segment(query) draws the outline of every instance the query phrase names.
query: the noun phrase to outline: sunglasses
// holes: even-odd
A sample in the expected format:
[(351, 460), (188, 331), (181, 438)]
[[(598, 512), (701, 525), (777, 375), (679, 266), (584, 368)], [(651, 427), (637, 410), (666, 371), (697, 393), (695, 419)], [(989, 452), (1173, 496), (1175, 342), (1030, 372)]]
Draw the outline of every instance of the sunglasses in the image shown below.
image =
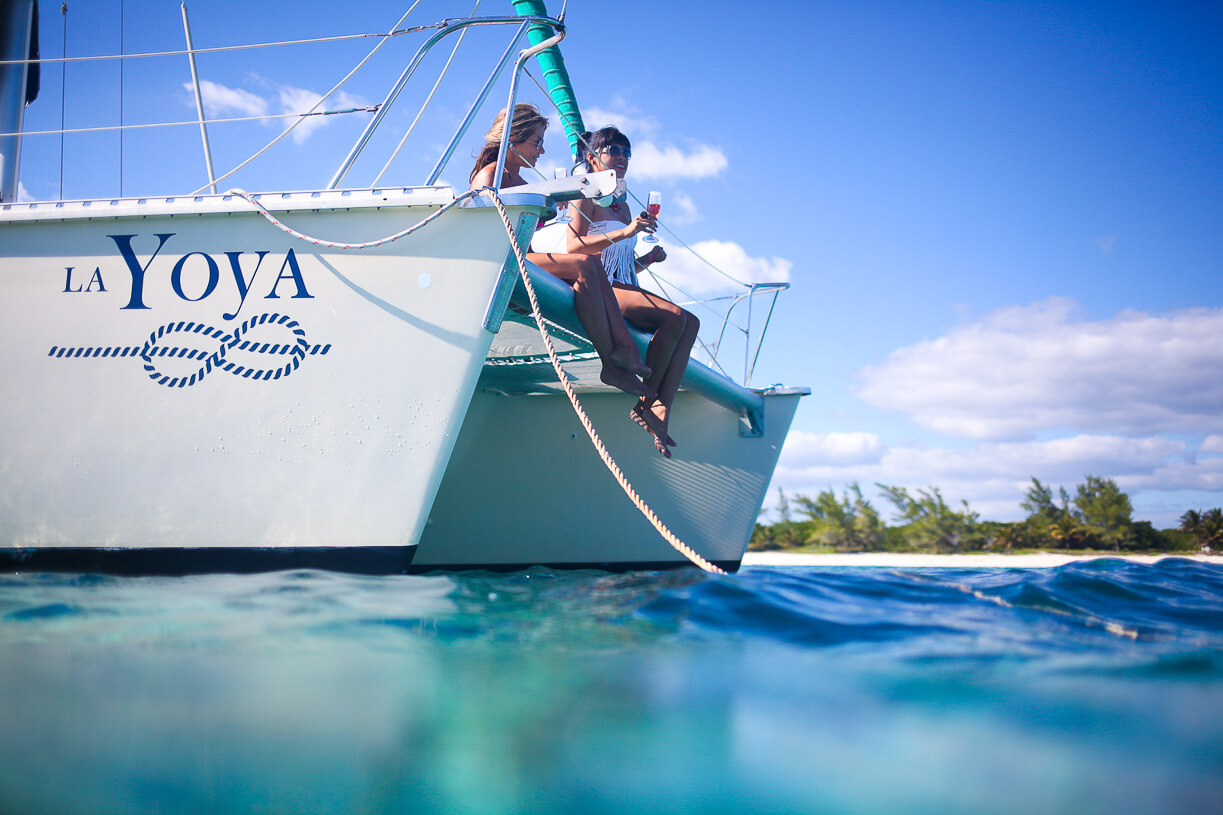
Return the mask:
[(599, 154), (607, 154), (612, 157), (622, 157), (625, 159), (631, 159), (631, 149), (617, 145), (610, 145), (599, 150)]

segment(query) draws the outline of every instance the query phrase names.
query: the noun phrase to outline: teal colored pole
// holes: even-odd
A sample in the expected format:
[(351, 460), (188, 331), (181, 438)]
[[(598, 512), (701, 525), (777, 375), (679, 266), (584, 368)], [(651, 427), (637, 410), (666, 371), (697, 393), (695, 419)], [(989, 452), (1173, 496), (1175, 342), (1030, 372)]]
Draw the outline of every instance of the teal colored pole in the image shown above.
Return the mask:
[[(577, 102), (563, 58), (557, 46), (553, 46), (536, 55), (551, 97), (561, 116), (575, 161), (580, 156), (579, 136), (585, 129)], [(525, 17), (549, 17), (543, 0), (512, 0), (517, 15)], [(528, 36), (533, 46), (554, 35), (553, 28), (537, 23), (528, 29)]]

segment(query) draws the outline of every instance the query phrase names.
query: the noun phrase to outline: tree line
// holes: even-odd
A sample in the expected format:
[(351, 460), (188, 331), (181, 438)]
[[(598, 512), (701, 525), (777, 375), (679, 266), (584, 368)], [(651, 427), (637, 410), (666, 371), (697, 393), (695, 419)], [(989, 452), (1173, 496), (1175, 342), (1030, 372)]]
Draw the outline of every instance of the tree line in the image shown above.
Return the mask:
[(937, 487), (913, 490), (875, 483), (896, 512), (893, 525), (886, 524), (873, 504), (863, 497), (859, 484), (853, 482), (838, 496), (831, 488), (812, 496), (779, 492), (778, 522), (756, 525), (748, 548), (755, 550), (795, 549), (844, 552), (883, 551), (941, 553), (982, 551), (1005, 552), (1026, 549), (1097, 550), (1121, 552), (1194, 552), (1223, 550), (1223, 509), (1188, 510), (1176, 529), (1156, 530), (1149, 521), (1133, 521), (1131, 498), (1111, 479), (1088, 475), (1072, 495), (1062, 486), (1057, 492), (1034, 477), (1020, 505), (1028, 516), (1019, 522), (982, 521), (965, 500), (957, 507), (947, 504)]

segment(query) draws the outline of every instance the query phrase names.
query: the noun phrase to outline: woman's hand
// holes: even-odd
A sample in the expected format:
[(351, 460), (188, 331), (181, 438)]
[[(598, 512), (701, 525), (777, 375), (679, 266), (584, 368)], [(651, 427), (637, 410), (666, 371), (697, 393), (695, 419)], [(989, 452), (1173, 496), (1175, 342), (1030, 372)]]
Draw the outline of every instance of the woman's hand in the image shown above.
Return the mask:
[(622, 238), (628, 238), (643, 233), (651, 234), (657, 230), (657, 220), (650, 216), (646, 212), (642, 212), (638, 217), (628, 223), (622, 230)]
[(648, 266), (665, 260), (667, 255), (662, 246), (655, 246), (651, 251), (639, 257), (638, 261), (641, 266)]

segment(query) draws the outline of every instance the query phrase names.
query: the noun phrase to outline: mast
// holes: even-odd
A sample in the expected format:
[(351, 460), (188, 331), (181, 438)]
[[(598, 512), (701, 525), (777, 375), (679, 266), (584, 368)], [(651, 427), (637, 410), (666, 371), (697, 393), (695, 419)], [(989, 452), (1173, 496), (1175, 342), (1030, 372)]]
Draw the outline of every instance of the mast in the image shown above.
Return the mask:
[(0, 202), (12, 202), (16, 199), (24, 109), (37, 95), (39, 87), (39, 66), (25, 61), (38, 58), (37, 24), (37, 0), (0, 0), (0, 61), (17, 61), (0, 65), (0, 134), (14, 134), (0, 136)]
[[(560, 113), (575, 161), (580, 155), (579, 136), (585, 129), (577, 102), (563, 58), (557, 45), (540, 52), (537, 57), (552, 99)], [(543, 0), (512, 0), (517, 14), (524, 17), (549, 17)], [(548, 26), (537, 24), (528, 28), (528, 36), (533, 46), (554, 35), (554, 31)]]

